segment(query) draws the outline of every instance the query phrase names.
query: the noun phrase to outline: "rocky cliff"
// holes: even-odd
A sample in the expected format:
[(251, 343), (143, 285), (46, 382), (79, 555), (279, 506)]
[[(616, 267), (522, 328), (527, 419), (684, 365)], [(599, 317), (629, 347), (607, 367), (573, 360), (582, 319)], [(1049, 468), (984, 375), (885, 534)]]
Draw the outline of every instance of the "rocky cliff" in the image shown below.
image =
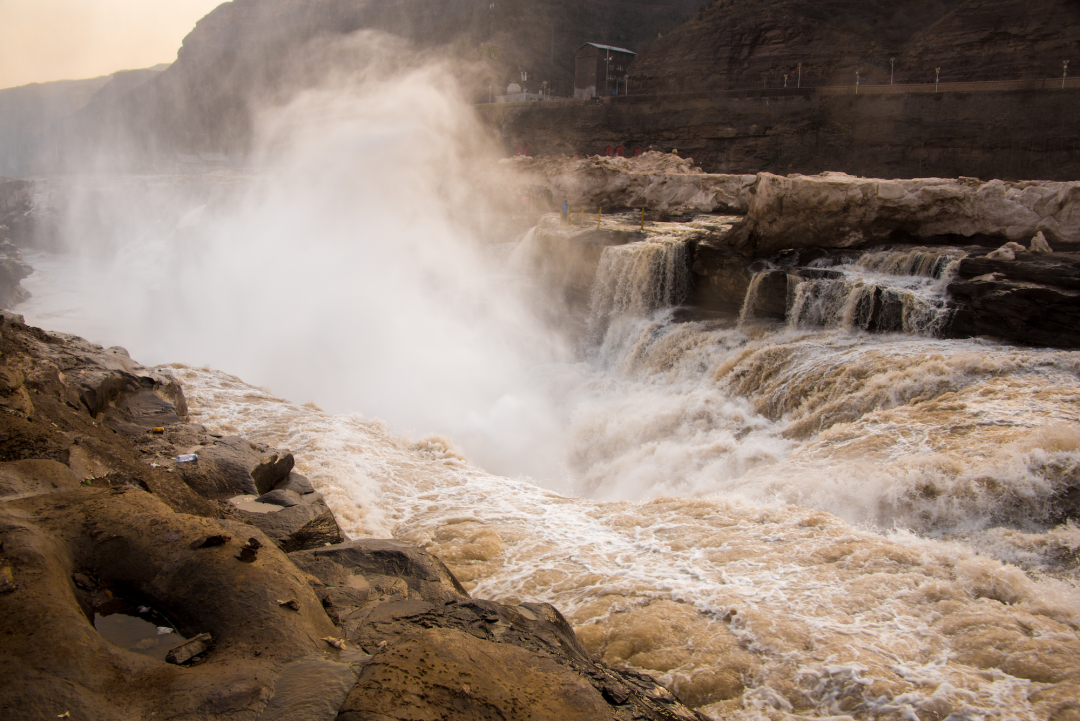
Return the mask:
[(184, 391), (168, 372), (140, 367), (120, 348), (105, 349), (78, 338), (24, 326), (20, 317), (4, 312), (0, 326), (0, 632), (5, 640), (0, 660), (0, 715), (5, 718), (142, 719), (166, 716), (189, 719), (456, 719), (543, 719), (695, 721), (704, 719), (647, 676), (616, 671), (591, 659), (559, 611), (544, 602), (510, 606), (472, 598), (434, 555), (392, 540), (344, 539), (332, 513), (307, 479), (293, 472), (293, 455), (186, 422)]
[(875, 84), (889, 83), (892, 72), (897, 83), (927, 83), (935, 80), (935, 68), (941, 67), (941, 80), (950, 82), (1061, 77), (1062, 61), (1070, 59), (1080, 38), (1080, 7), (1068, 0), (1041, 0), (1033, 5), (1010, 0), (915, 0), (862, 2), (795, 0), (718, 0), (682, 26), (656, 41), (635, 61), (629, 82), (632, 92), (643, 94), (704, 91), (756, 87), (781, 87), (786, 86), (855, 85), (857, 71), (864, 82)]
[[(134, 164), (139, 167), (175, 159), (175, 153), (214, 152), (237, 154), (247, 151), (258, 110), (290, 99), (299, 90), (317, 85), (330, 76), (347, 77), (373, 65), (398, 69), (436, 58), (450, 61), (464, 94), (471, 100), (484, 101), (514, 81), (535, 92), (544, 82), (549, 92), (572, 96), (575, 49), (586, 41), (610, 42), (637, 48), (686, 19), (696, 1), (637, 0), (628, 4), (607, 0), (522, 2), (515, 0), (490, 6), (463, 0), (435, 4), (427, 0), (394, 0), (382, 3), (358, 3), (353, 0), (236, 0), (224, 3), (200, 21), (184, 41), (176, 62), (154, 80), (108, 101), (90, 105), (38, 141), (33, 166), (39, 174), (61, 168)], [(355, 34), (366, 29), (394, 35), (394, 41)]]

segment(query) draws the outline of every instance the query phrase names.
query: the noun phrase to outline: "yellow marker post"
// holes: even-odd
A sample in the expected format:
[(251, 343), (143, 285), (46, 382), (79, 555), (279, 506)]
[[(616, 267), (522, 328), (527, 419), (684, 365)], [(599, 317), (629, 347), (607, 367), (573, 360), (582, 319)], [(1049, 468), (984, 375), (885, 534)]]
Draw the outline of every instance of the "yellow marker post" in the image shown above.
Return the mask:
[(599, 209), (598, 207), (598, 212), (597, 229), (599, 229), (601, 224), (602, 211), (602, 207), (600, 207)]
[(642, 208), (641, 213), (641, 231), (645, 230), (644, 229), (645, 215), (645, 210), (646, 209)]

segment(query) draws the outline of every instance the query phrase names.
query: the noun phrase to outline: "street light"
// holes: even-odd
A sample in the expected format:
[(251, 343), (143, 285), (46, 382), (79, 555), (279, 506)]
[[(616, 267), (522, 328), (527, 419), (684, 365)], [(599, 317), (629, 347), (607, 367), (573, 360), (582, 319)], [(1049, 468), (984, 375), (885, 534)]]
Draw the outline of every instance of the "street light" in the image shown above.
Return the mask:
[(895, 57), (890, 58), (890, 85), (893, 85), (894, 81), (894, 73)]
[(787, 88), (788, 74), (784, 74), (783, 76), (784, 80), (784, 86), (785, 90)]
[(938, 91), (939, 80), (940, 72), (940, 67), (935, 67), (935, 93), (939, 92)]
[(860, 74), (857, 70), (856, 73), (856, 81), (855, 94), (858, 95), (859, 84), (860, 78)]
[(800, 62), (797, 66), (798, 75), (797, 78), (797, 87), (801, 88), (801, 67), (802, 63)]
[(1065, 82), (1067, 74), (1067, 70), (1069, 63), (1068, 59), (1063, 62), (1063, 70), (1062, 89), (1066, 88), (1065, 87)]

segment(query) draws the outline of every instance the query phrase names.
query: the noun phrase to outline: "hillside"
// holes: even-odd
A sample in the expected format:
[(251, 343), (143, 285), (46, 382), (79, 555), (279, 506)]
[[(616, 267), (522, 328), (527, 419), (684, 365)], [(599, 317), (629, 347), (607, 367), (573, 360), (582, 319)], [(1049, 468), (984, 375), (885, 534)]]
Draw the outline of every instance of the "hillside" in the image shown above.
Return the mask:
[[(470, 100), (484, 100), (527, 72), (526, 87), (535, 92), (543, 82), (558, 94), (572, 93), (573, 51), (585, 41), (612, 42), (638, 49), (657, 36), (681, 24), (698, 6), (698, 0), (637, 0), (625, 4), (609, 0), (551, 0), (481, 3), (474, 0), (450, 0), (438, 4), (425, 0), (390, 0), (378, 4), (347, 0), (236, 0), (223, 4), (200, 21), (184, 41), (176, 62), (158, 77), (113, 102), (88, 107), (66, 123), (54, 142), (68, 149), (67, 165), (85, 166), (102, 147), (114, 159), (128, 152), (143, 161), (202, 151), (244, 153), (250, 140), (256, 108), (284, 101), (300, 88), (310, 87), (331, 72), (360, 68), (374, 60), (408, 65), (433, 56), (452, 58)], [(404, 39), (406, 44), (389, 48), (377, 47), (375, 39), (346, 36), (366, 29), (383, 31)]]
[(0, 90), (0, 176), (21, 176), (30, 170), (28, 159), (40, 136), (56, 123), (92, 104), (107, 104), (113, 102), (125, 93), (159, 74), (167, 66), (161, 65), (152, 68), (117, 72), (110, 75), (81, 80), (66, 80), (44, 83), (37, 83)]
[(634, 63), (630, 80), (631, 92), (643, 94), (784, 86), (784, 73), (789, 87), (799, 84), (799, 63), (802, 86), (855, 84), (856, 71), (866, 83), (889, 83), (891, 59), (895, 59), (895, 83), (933, 83), (935, 68), (940, 67), (942, 82), (1060, 77), (1063, 60), (1076, 56), (1080, 35), (1080, 5), (1072, 0), (897, 0), (718, 0), (685, 24), (653, 43)]

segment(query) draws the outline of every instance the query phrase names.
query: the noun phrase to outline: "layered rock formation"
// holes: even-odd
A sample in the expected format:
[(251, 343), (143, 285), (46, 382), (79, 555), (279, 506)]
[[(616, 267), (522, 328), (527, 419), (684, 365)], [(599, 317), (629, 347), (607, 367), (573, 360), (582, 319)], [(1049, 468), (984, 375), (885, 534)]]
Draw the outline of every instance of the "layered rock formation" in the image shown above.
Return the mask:
[(394, 541), (363, 539), (346, 542), (318, 493), (294, 471), (292, 455), (185, 422), (184, 391), (168, 373), (140, 367), (120, 348), (103, 349), (78, 338), (25, 327), (18, 316), (5, 313), (0, 331), (0, 624), (5, 652), (0, 655), (0, 715), (7, 718), (142, 719), (165, 715), (194, 719), (416, 719), (653, 719), (669, 721), (702, 719), (649, 677), (615, 671), (591, 659), (557, 610), (545, 604), (505, 605), (471, 598), (434, 555)]
[[(900, 259), (901, 264), (925, 265), (916, 274), (943, 280), (950, 257), (961, 258), (947, 287), (947, 305), (922, 321), (907, 316), (901, 297), (891, 290), (879, 289), (866, 297), (861, 329), (884, 332), (911, 331), (912, 324), (932, 323), (919, 331), (958, 337), (986, 335), (1020, 343), (1071, 348), (1080, 346), (1080, 288), (1077, 284), (1080, 213), (1080, 182), (984, 182), (973, 178), (894, 180), (852, 177), (844, 174), (728, 176), (705, 174), (687, 158), (650, 152), (638, 158), (516, 159), (508, 162), (576, 208), (647, 209), (650, 222), (644, 234), (634, 234), (625, 218), (604, 231), (540, 225), (526, 245), (546, 248), (533, 265), (531, 274), (545, 283), (559, 315), (581, 318), (586, 311), (590, 281), (604, 246), (650, 238), (650, 234), (679, 235), (689, 248), (687, 257), (694, 280), (686, 318), (703, 318), (715, 312), (733, 319), (751, 302), (754, 317), (784, 320), (791, 314), (797, 286), (807, 280), (842, 283), (845, 275), (834, 267), (856, 263), (864, 252), (888, 253)], [(693, 222), (657, 226), (653, 221), (680, 217)], [(738, 217), (693, 218), (696, 214), (743, 213)]]
[(784, 87), (786, 74), (788, 86), (855, 85), (857, 72), (865, 83), (888, 83), (893, 70), (896, 83), (933, 83), (937, 67), (943, 82), (1061, 77), (1062, 61), (1069, 59), (1080, 37), (1080, 8), (1067, 0), (1049, 0), (1034, 7), (1005, 0), (961, 0), (882, 2), (755, 0), (719, 0), (700, 12), (698, 16), (651, 45), (633, 64), (629, 86), (641, 94), (708, 91), (753, 87)]
[(786, 248), (809, 247), (853, 247), (907, 236), (919, 240), (948, 236), (964, 239), (992, 236), (988, 242), (1027, 241), (1041, 231), (1052, 244), (1080, 245), (1080, 182), (1006, 182), (995, 180), (984, 182), (974, 178), (897, 180), (865, 179), (837, 173), (783, 177), (761, 172), (753, 189), (747, 215), (746, 248), (753, 255), (761, 256)]

